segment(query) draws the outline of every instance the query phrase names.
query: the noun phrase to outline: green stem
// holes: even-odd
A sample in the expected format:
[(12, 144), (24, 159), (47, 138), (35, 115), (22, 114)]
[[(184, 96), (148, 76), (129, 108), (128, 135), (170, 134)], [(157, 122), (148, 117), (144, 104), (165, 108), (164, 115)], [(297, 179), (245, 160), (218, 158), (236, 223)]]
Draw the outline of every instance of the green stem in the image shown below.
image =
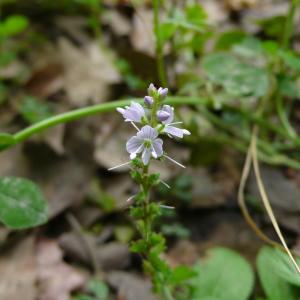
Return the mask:
[(288, 49), (290, 40), (292, 36), (293, 30), (293, 23), (296, 10), (297, 6), (298, 6), (300, 1), (298, 0), (290, 0), (290, 4), (286, 20), (284, 27), (284, 31), (282, 39), (282, 48), (284, 49)]
[(153, 28), (156, 41), (156, 53), (157, 67), (160, 83), (163, 87), (167, 87), (168, 83), (166, 74), (165, 70), (163, 52), (163, 45), (161, 37), (160, 29), (159, 12), (160, 5), (159, 4), (160, 0), (154, 0), (152, 1), (153, 5)]
[(280, 118), (281, 123), (289, 137), (292, 139), (293, 139), (297, 138), (297, 134), (294, 129), (290, 123), (286, 112), (284, 109), (283, 98), (281, 95), (277, 94), (275, 98), (276, 109), (278, 114), (279, 120)]
[[(114, 110), (118, 107), (123, 107), (130, 104), (132, 100), (133, 101), (139, 102), (143, 101), (139, 98), (139, 99), (132, 98), (132, 99), (108, 102), (74, 110), (51, 117), (40, 122), (34, 124), (20, 131), (13, 136), (16, 144), (27, 139), (33, 135), (56, 125), (73, 121), (80, 119), (84, 117), (90, 116), (98, 114), (110, 112)], [(183, 97), (171, 97), (165, 102), (172, 105), (188, 104), (186, 105), (203, 105), (209, 101), (203, 98), (191, 97), (187, 98)]]

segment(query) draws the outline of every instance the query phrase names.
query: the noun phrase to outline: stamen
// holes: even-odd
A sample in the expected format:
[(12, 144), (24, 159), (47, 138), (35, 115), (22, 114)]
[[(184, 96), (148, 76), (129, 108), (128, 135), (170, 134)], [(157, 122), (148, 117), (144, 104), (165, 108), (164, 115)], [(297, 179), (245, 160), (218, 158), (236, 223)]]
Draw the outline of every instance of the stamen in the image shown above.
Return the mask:
[(121, 164), (114, 167), (108, 169), (108, 171), (109, 171), (122, 167), (127, 165), (131, 163), (132, 162), (128, 162)]
[(132, 122), (130, 122), (133, 127), (139, 132), (140, 130), (136, 125), (135, 123), (131, 121)]
[(163, 156), (165, 157), (171, 161), (172, 162), (183, 168), (187, 168), (185, 166), (176, 161), (170, 157), (166, 155)]
[(175, 209), (175, 207), (163, 205), (158, 205), (162, 208), (169, 209)]
[(167, 187), (167, 188), (171, 189), (171, 187), (164, 181), (160, 180), (160, 183)]

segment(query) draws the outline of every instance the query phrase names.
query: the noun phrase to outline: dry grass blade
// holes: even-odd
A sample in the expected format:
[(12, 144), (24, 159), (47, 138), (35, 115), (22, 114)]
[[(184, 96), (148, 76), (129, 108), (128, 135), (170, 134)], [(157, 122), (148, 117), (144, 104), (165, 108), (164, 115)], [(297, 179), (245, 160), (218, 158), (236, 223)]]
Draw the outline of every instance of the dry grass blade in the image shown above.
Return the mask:
[(257, 157), (257, 149), (256, 145), (257, 139), (257, 132), (258, 130), (256, 126), (253, 131), (252, 136), (250, 147), (250, 152), (252, 157), (254, 170), (255, 175), (259, 190), (264, 206), (268, 215), (277, 234), (284, 248), (284, 249), (290, 258), (299, 275), (300, 275), (300, 269), (290, 250), (289, 249), (283, 236), (277, 221), (269, 201), (268, 196), (266, 191), (261, 177), (259, 165)]
[(248, 224), (259, 238), (260, 238), (265, 242), (273, 246), (277, 247), (282, 248), (282, 246), (265, 235), (256, 224), (249, 212), (245, 201), (245, 197), (244, 193), (247, 180), (249, 176), (252, 160), (251, 150), (251, 146), (249, 146), (246, 158), (242, 172), (242, 174), (238, 191), (238, 203), (240, 207), (242, 213), (245, 219)]

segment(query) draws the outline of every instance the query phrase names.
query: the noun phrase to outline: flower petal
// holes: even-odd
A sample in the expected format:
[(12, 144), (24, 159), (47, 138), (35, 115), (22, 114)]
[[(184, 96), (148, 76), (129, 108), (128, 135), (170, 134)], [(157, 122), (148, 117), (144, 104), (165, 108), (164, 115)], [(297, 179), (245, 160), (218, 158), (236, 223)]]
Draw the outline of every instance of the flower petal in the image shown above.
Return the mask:
[(179, 128), (172, 126), (166, 126), (163, 131), (164, 132), (176, 137), (183, 138), (184, 133), (184, 129)]
[(127, 141), (126, 145), (126, 149), (128, 153), (138, 153), (142, 151), (142, 149), (140, 150), (141, 147), (143, 143), (143, 141), (139, 138), (135, 136), (133, 136)]
[(154, 140), (158, 135), (158, 134), (157, 130), (148, 125), (145, 125), (145, 126), (141, 128), (140, 132), (137, 133), (137, 137), (141, 139), (147, 139)]
[(157, 157), (158, 157), (162, 156), (163, 152), (163, 147), (162, 149), (163, 143), (162, 139), (155, 139), (152, 145), (154, 151)]
[(150, 160), (151, 154), (151, 150), (149, 148), (145, 148), (142, 154), (142, 160), (144, 165), (148, 165), (148, 164)]
[(174, 116), (174, 111), (173, 107), (172, 107), (169, 105), (163, 105), (162, 110), (168, 113), (169, 113), (169, 117), (164, 121), (162, 123), (166, 124), (171, 124), (169, 123), (173, 122)]

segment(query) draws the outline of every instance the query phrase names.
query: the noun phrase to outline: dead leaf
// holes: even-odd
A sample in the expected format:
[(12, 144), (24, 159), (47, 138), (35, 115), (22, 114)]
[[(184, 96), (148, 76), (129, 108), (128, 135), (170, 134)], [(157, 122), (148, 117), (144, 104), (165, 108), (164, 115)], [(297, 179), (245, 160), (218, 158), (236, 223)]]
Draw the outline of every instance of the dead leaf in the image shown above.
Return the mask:
[(114, 271), (107, 274), (107, 279), (110, 285), (117, 289), (118, 299), (131, 300), (157, 300), (158, 298), (152, 293), (151, 289), (151, 285), (149, 281), (144, 279), (137, 275), (131, 274), (127, 272)]
[(129, 19), (119, 12), (115, 10), (111, 10), (106, 12), (103, 16), (103, 23), (109, 25), (112, 29), (115, 34), (119, 36), (125, 36), (129, 35), (132, 29), (132, 25), (130, 23)]
[[(296, 212), (300, 212), (300, 204), (298, 195), (300, 191), (300, 174), (297, 174), (293, 180), (285, 176), (283, 172), (277, 168), (272, 167), (264, 165), (261, 168), (261, 175), (268, 194), (271, 205), (286, 212), (294, 213)], [(248, 186), (249, 192), (253, 195), (258, 199), (260, 198), (258, 191), (257, 184), (253, 173), (251, 175)]]
[(0, 284), (0, 299), (19, 300), (31, 300), (36, 299), (37, 295), (36, 284), (37, 274), (35, 257), (34, 238), (31, 236), (19, 242), (14, 246), (10, 245), (9, 251), (5, 252), (0, 258), (0, 271), (1, 275)]
[(114, 55), (106, 49), (100, 49), (99, 43), (95, 42), (91, 42), (83, 47), (79, 48), (69, 42), (68, 40), (61, 38), (58, 43), (58, 55), (64, 67), (64, 87), (72, 105), (81, 106), (88, 104), (89, 102), (96, 103), (102, 102), (108, 99), (109, 95), (109, 85), (121, 82), (121, 77), (114, 64)]
[[(99, 103), (107, 100), (110, 93), (110, 85), (122, 82), (121, 77), (114, 63), (115, 58), (112, 52), (107, 49), (101, 49), (99, 44), (95, 41), (87, 41), (81, 48), (75, 45), (65, 38), (60, 38), (56, 45), (48, 44), (38, 51), (32, 54), (32, 59), (35, 71), (35, 75), (28, 84), (31, 91), (34, 90), (36, 95), (38, 90), (38, 95), (49, 95), (59, 91), (61, 89), (65, 90), (71, 105), (76, 106), (84, 106), (91, 103)], [(45, 76), (40, 76), (45, 72), (47, 75), (45, 80)]]
[(155, 38), (153, 32), (153, 11), (144, 7), (139, 7), (135, 12), (133, 19), (133, 25), (132, 27), (133, 31), (130, 38), (133, 46), (135, 50), (145, 53), (151, 56), (155, 56)]
[[(88, 241), (94, 250), (95, 256), (98, 263), (101, 269), (107, 270), (118, 269), (122, 269), (128, 266), (130, 262), (130, 255), (129, 250), (127, 245), (121, 243), (115, 242), (111, 242), (104, 244), (98, 244), (96, 238), (91, 235), (85, 234), (84, 238)], [(69, 257), (87, 264), (92, 265), (91, 254), (90, 254), (86, 244), (82, 242), (82, 237), (81, 237), (74, 233), (66, 233), (60, 237), (59, 242), (61, 246)]]
[(87, 276), (73, 267), (65, 263), (62, 258), (63, 256), (62, 252), (55, 240), (50, 240), (44, 239), (39, 241), (37, 248), (38, 279), (39, 296), (38, 300), (71, 300), (71, 292), (83, 286), (87, 280)]

